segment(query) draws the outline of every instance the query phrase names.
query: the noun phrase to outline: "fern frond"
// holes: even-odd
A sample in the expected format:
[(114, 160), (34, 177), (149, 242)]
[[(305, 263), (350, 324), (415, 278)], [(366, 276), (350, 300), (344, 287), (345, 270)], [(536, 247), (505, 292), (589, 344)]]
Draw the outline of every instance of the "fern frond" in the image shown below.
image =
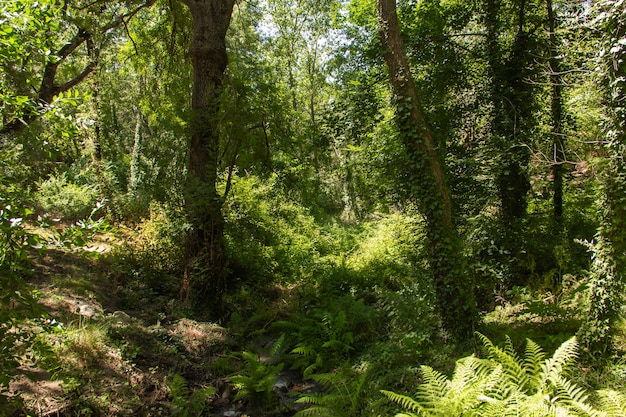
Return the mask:
[(424, 380), (424, 381), (418, 388), (418, 394), (416, 395), (420, 401), (423, 401), (428, 403), (437, 401), (441, 398), (445, 397), (449, 391), (448, 381), (446, 376), (430, 367), (422, 364), (421, 368)]
[(250, 365), (252, 364), (256, 364), (259, 362), (259, 358), (258, 357), (255, 353), (244, 351), (243, 353), (242, 351), (242, 356), (245, 362)]
[(289, 330), (294, 332), (299, 330), (301, 326), (301, 324), (295, 321), (287, 320), (278, 320), (270, 324), (270, 328), (285, 331)]
[(482, 394), (486, 399), (483, 401), (492, 402), (486, 400), (489, 399), (496, 401), (507, 401), (514, 396), (516, 392), (519, 392), (519, 387), (508, 379), (503, 373), (503, 369), (501, 364), (498, 364), (493, 370), (483, 383), (482, 390)]
[(479, 333), (476, 333), (483, 345), (489, 358), (495, 362), (502, 365), (504, 374), (508, 376), (512, 381), (521, 387), (527, 387), (529, 382), (529, 378), (523, 362), (518, 356), (514, 349), (510, 338), (507, 336), (504, 349), (495, 346), (491, 340), (485, 336)]
[(296, 403), (301, 404), (320, 405), (324, 404), (324, 400), (325, 394), (321, 393), (312, 393), (310, 394), (304, 395), (298, 398), (295, 402)]
[(621, 417), (626, 416), (626, 395), (622, 393), (612, 390), (599, 390), (597, 392), (599, 399), (599, 404), (602, 410), (606, 413), (607, 417)]
[(293, 415), (296, 417), (332, 417), (337, 415), (330, 409), (325, 407), (319, 406), (312, 406), (299, 411)]
[(483, 403), (480, 408), (478, 415), (483, 416), (513, 417), (520, 417), (519, 408), (520, 395), (511, 394), (510, 396), (499, 398), (483, 395), (479, 397)]
[(286, 349), (286, 334), (282, 333), (280, 336), (272, 346), (270, 350), (270, 357), (272, 361), (273, 361), (277, 360), (280, 356), (284, 354)]
[(550, 382), (556, 381), (563, 374), (566, 369), (578, 356), (578, 344), (575, 336), (566, 341), (557, 349), (552, 357), (544, 362), (541, 367), (541, 372), (539, 380), (541, 386), (545, 386)]
[(519, 362), (519, 357), (514, 347), (511, 339), (509, 335), (505, 335), (505, 338), (504, 353)]
[(530, 339), (526, 339), (526, 343), (524, 363), (529, 379), (530, 385), (529, 389), (534, 390), (538, 389), (540, 382), (542, 365), (545, 359), (545, 353), (538, 344)]
[(306, 404), (314, 406), (318, 406), (326, 408), (330, 410), (334, 408), (340, 408), (345, 403), (343, 395), (337, 394), (315, 393), (304, 395), (295, 401), (298, 404)]
[(304, 344), (301, 343), (296, 346), (291, 352), (291, 353), (305, 356), (314, 356), (318, 353), (314, 347)]
[(321, 373), (310, 376), (314, 381), (326, 387), (335, 386), (345, 383), (345, 379), (342, 375), (335, 373)]
[(168, 382), (168, 386), (169, 386), (172, 397), (177, 398), (184, 398), (184, 399), (188, 398), (190, 394), (190, 390), (186, 381), (185, 378), (178, 374), (173, 374)]
[(562, 399), (566, 401), (567, 403), (585, 405), (588, 400), (588, 396), (583, 388), (578, 386), (574, 383), (560, 376), (554, 381), (557, 388), (558, 396)]
[(517, 404), (517, 411), (519, 416), (532, 416), (543, 417), (556, 416), (556, 412), (550, 400), (550, 397), (541, 393), (538, 393), (520, 398)]
[(379, 391), (386, 396), (390, 400), (398, 404), (405, 409), (413, 411), (419, 411), (423, 410), (422, 405), (411, 397), (384, 390)]

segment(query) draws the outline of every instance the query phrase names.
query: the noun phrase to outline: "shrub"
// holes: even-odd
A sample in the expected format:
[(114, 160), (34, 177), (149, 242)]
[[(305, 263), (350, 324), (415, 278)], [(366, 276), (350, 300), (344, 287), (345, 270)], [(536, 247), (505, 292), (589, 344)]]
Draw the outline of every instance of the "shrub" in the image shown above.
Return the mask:
[(59, 216), (67, 220), (78, 220), (89, 216), (93, 208), (99, 200), (99, 190), (94, 185), (81, 185), (69, 181), (65, 173), (51, 176), (46, 180), (38, 184), (38, 190), (35, 195), (35, 201), (40, 208), (47, 213)]
[(339, 365), (365, 347), (366, 343), (376, 338), (377, 312), (372, 308), (364, 304), (362, 300), (354, 300), (349, 294), (339, 298), (332, 298), (323, 305), (309, 310), (302, 314), (295, 314), (288, 320), (274, 322), (273, 327), (285, 332), (287, 343), (293, 347), (290, 353), (291, 368), (301, 370), (305, 379), (317, 372), (326, 372)]
[(177, 374), (173, 374), (168, 381), (168, 385), (170, 389), (170, 394), (172, 398), (171, 404), (172, 416), (177, 417), (194, 417), (201, 416), (203, 412), (207, 407), (208, 399), (215, 393), (215, 389), (212, 387), (196, 389), (192, 391), (189, 387), (186, 380), (181, 376)]
[(152, 204), (150, 212), (150, 217), (136, 226), (132, 232), (132, 237), (115, 251), (118, 266), (122, 275), (120, 284), (135, 285), (136, 290), (143, 288), (157, 294), (171, 296), (178, 288), (183, 269), (184, 240), (186, 236), (188, 227), (179, 211), (166, 206)]

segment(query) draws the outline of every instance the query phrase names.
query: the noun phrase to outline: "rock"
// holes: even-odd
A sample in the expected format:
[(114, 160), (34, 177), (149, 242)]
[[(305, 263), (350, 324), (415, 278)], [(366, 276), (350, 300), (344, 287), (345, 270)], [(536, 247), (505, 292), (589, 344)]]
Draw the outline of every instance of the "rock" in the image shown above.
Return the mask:
[(130, 316), (126, 313), (122, 311), (116, 311), (110, 316), (119, 324), (129, 324), (132, 320)]

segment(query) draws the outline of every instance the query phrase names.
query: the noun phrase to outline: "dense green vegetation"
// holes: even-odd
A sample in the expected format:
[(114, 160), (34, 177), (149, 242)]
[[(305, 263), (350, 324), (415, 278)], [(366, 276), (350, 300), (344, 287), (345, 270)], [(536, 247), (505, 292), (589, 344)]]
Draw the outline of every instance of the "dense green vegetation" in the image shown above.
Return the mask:
[(623, 314), (626, 241), (626, 111), (624, 105), (626, 42), (626, 3), (622, 0), (579, 1), (573, 0), (240, 0), (1, 0), (0, 7), (0, 416), (17, 416), (504, 416), (626, 416), (626, 337)]

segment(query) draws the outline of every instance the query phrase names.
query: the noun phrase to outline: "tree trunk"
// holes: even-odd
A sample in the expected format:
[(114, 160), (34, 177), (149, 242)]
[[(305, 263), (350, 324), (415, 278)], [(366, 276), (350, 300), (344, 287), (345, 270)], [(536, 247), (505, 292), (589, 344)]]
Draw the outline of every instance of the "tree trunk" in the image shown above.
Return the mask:
[(602, 45), (598, 45), (601, 52), (600, 64), (596, 70), (601, 81), (600, 88), (604, 96), (606, 148), (607, 157), (602, 172), (603, 186), (601, 190), (599, 209), (601, 216), (601, 224), (594, 247), (594, 259), (590, 289), (589, 307), (582, 326), (578, 334), (583, 349), (591, 361), (606, 357), (613, 349), (613, 339), (623, 303), (623, 294), (626, 272), (626, 163), (626, 105), (623, 99), (626, 94), (626, 46), (622, 41), (626, 36), (626, 10), (620, 2), (612, 0), (599, 1), (597, 12), (600, 13), (595, 24), (603, 33)]
[(216, 188), (219, 153), (219, 123), (221, 87), (228, 59), (225, 40), (234, 5), (234, 0), (183, 0), (190, 10), (193, 21), (193, 36), (189, 54), (192, 60), (193, 72), (192, 111), (190, 125), (189, 160), (185, 195), (187, 215), (193, 227), (188, 240), (185, 276), (180, 295), (186, 299), (190, 295), (199, 300), (209, 295), (215, 298), (209, 307), (217, 314), (222, 313), (222, 303), (225, 286), (224, 220), (222, 212), (223, 201)]
[(463, 340), (472, 335), (475, 313), (473, 295), (471, 291), (471, 279), (464, 275), (464, 261), (458, 249), (458, 240), (456, 228), (454, 224), (449, 188), (445, 177), (445, 170), (434, 139), (424, 115), (406, 56), (405, 46), (401, 37), (397, 16), (395, 0), (379, 0), (378, 7), (379, 23), (382, 41), (386, 50), (385, 58), (390, 74), (396, 109), (396, 119), (405, 148), (412, 164), (410, 175), (413, 194), (428, 222), (428, 235), (431, 245), (430, 259), (443, 325), (458, 340)]
[(526, 251), (523, 245), (524, 219), (526, 215), (528, 193), (530, 189), (530, 179), (527, 171), (530, 160), (529, 137), (533, 122), (533, 86), (526, 80), (531, 77), (529, 62), (533, 59), (529, 50), (531, 43), (525, 28), (527, 6), (532, 5), (525, 0), (515, 1), (517, 27), (513, 42), (507, 51), (502, 47), (501, 34), (506, 28), (502, 22), (513, 16), (502, 15), (506, 10), (498, 0), (483, 0), (483, 15), (486, 32), (486, 46), (488, 81), (488, 103), (491, 107), (490, 126), (491, 142), (495, 153), (494, 176), (500, 202), (500, 227), (507, 232), (494, 239), (503, 252), (502, 257), (499, 261), (507, 271), (503, 285), (509, 286), (526, 284), (529, 273), (527, 266), (522, 260)]
[(556, 19), (553, 7), (552, 0), (546, 0), (546, 4), (548, 17), (549, 37), (549, 64), (551, 92), (551, 132), (553, 136), (553, 159), (552, 164), (553, 186), (553, 217), (557, 225), (561, 225), (563, 214), (563, 166), (565, 159), (564, 138), (562, 130), (563, 108), (561, 67), (557, 49), (556, 24)]

